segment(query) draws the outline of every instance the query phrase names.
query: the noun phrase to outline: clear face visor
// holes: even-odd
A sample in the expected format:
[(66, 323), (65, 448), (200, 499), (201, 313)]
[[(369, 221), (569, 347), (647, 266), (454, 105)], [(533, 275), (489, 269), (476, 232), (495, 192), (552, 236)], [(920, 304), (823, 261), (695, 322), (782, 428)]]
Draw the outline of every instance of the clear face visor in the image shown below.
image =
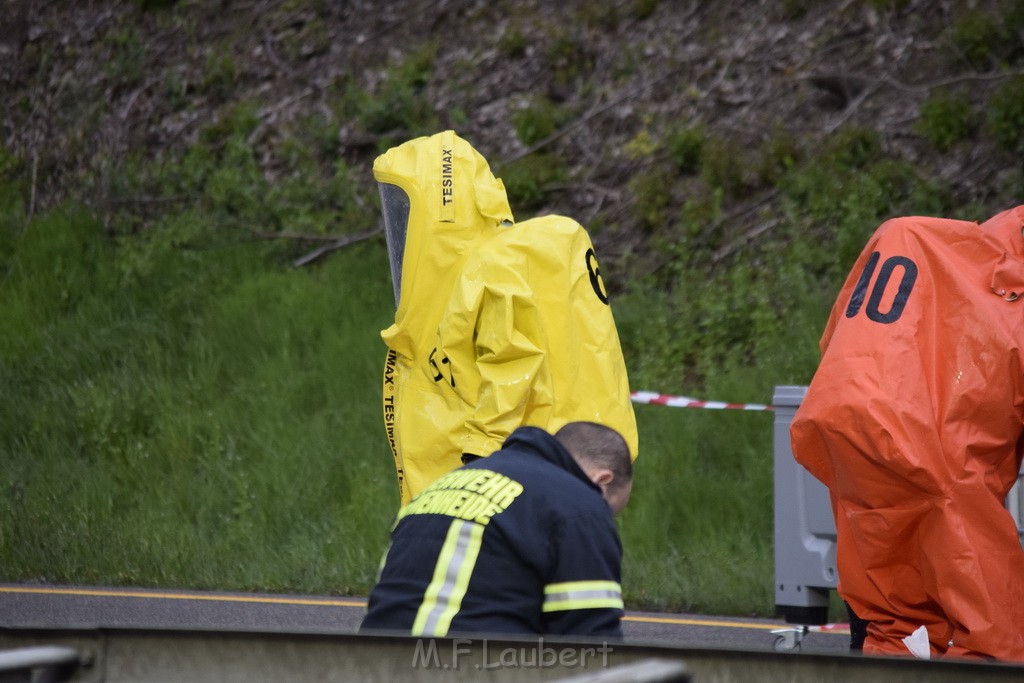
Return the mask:
[(391, 273), (393, 283), (396, 309), (398, 307), (400, 295), (403, 259), (407, 234), (410, 209), (410, 200), (406, 192), (400, 186), (384, 183), (378, 183)]

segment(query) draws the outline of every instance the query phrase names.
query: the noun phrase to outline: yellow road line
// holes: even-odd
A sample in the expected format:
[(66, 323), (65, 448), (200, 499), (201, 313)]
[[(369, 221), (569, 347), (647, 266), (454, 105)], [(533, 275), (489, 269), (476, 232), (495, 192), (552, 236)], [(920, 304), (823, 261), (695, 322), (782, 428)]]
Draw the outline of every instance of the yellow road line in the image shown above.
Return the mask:
[[(623, 617), (623, 621), (632, 621), (636, 622), (713, 627), (744, 628), (762, 630), (775, 630), (789, 628), (800, 628), (796, 624), (780, 624), (702, 619), (670, 617), (656, 617), (632, 615), (627, 614)], [(833, 633), (843, 635), (849, 635), (849, 628), (842, 624), (821, 626), (809, 626), (809, 632)]]
[(278, 598), (262, 596), (239, 596), (184, 593), (168, 593), (153, 591), (130, 591), (86, 589), (12, 587), (0, 586), (0, 593), (13, 593), (110, 597), (126, 597), (181, 600), (199, 600), (229, 602), (245, 602), (269, 604), (282, 604), (326, 606), (362, 607), (366, 606), (366, 601), (357, 599), (346, 600), (287, 598)]
[[(188, 600), (201, 600), (206, 601), (337, 607), (366, 607), (366, 599), (326, 599), (282, 598), (263, 596), (218, 595), (194, 593), (172, 593), (156, 591), (113, 590), (39, 587), (0, 586), (0, 593), (86, 596), (99, 597), (127, 597), (153, 599)], [(671, 617), (657, 617), (626, 614), (622, 620), (634, 622), (713, 627), (742, 628), (764, 630), (786, 628), (788, 625), (778, 624)], [(842, 630), (822, 632), (849, 633)]]
[(625, 621), (631, 621), (649, 623), (659, 623), (681, 625), (706, 626), (713, 627), (747, 628), (769, 630), (783, 628), (786, 626), (776, 624), (769, 624), (735, 621), (725, 621), (685, 618), (663, 617), (632, 616), (628, 614), (622, 618)]

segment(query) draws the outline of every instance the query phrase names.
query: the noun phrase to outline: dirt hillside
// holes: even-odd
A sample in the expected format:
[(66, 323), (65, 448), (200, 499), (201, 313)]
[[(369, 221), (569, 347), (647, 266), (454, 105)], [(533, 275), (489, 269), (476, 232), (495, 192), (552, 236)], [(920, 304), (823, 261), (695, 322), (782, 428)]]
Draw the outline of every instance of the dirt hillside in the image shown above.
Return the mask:
[[(984, 125), (988, 99), (1024, 70), (1021, 10), (1006, 2), (931, 0), (811, 0), (698, 2), (645, 0), (543, 2), (539, 0), (438, 0), (410, 2), (353, 0), (93, 0), (73, 3), (56, 0), (17, 0), (0, 5), (0, 120), (5, 148), (31, 170), (30, 202), (33, 212), (71, 195), (103, 211), (119, 200), (111, 179), (129, 158), (173, 159), (242, 102), (255, 103), (258, 124), (249, 137), (269, 178), (280, 171), (282, 144), (315, 122), (327, 162), (339, 159), (366, 171), (382, 146), (426, 132), (452, 126), (485, 154), (500, 173), (530, 156), (558, 166), (526, 166), (525, 174), (539, 183), (526, 203), (528, 213), (559, 212), (592, 226), (606, 253), (644, 249), (651, 231), (643, 227), (644, 175), (667, 161), (673, 131), (693, 129), (722, 142), (707, 153), (733, 159), (741, 180), (723, 199), (725, 246), (732, 239), (758, 239), (765, 209), (774, 201), (774, 187), (751, 171), (759, 162), (754, 152), (784, 136), (807, 153), (841, 129), (855, 127), (878, 132), (886, 155), (908, 161), (953, 187), (955, 205), (999, 209), (1019, 199), (1020, 157), (1009, 154)], [(970, 109), (970, 131), (941, 151), (920, 127), (921, 108), (939, 93)], [(669, 206), (682, 205), (708, 181), (682, 175), (660, 183)]]

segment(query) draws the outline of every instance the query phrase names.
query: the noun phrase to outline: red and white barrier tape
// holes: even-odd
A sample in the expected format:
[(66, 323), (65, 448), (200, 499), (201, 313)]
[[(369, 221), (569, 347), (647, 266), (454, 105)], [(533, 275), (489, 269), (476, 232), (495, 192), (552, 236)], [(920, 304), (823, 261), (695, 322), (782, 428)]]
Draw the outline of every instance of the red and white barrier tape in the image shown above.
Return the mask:
[(689, 397), (665, 395), (654, 392), (641, 391), (631, 393), (631, 400), (635, 403), (661, 405), (680, 408), (727, 409), (751, 411), (774, 411), (774, 406), (762, 404), (742, 403), (730, 403), (715, 401), (705, 401)]

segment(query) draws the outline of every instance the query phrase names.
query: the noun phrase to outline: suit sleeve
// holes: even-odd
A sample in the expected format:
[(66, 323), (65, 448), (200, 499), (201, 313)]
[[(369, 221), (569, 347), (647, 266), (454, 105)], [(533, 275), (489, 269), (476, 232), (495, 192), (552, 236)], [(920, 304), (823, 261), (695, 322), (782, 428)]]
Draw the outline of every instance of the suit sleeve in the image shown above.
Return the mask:
[(622, 546), (609, 511), (607, 515), (581, 514), (568, 518), (560, 525), (552, 551), (554, 555), (554, 566), (545, 586), (543, 608), (544, 634), (622, 637), (621, 622), (623, 607), (621, 584)]

